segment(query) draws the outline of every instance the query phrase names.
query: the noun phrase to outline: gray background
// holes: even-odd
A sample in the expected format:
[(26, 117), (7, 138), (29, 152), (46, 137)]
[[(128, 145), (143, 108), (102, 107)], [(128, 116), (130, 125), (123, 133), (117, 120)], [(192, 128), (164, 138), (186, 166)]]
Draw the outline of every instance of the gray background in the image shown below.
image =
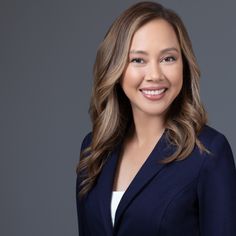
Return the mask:
[[(75, 167), (78, 160), (81, 140), (90, 129), (90, 123), (88, 113), (89, 98), (91, 90), (92, 70), (97, 47), (111, 23), (119, 14), (131, 4), (138, 1), (108, 1), (103, 0), (95, 1), (27, 0), (16, 1), (10, 0), (1, 0), (0, 5), (0, 133), (0, 235), (5, 236), (74, 236), (78, 235), (75, 196)], [(235, 1), (211, 1), (168, 0), (160, 2), (178, 12), (187, 26), (202, 71), (201, 90), (202, 99), (209, 113), (209, 124), (225, 134), (231, 144), (234, 154), (236, 150), (235, 122), (236, 118), (235, 105), (236, 97), (235, 93), (236, 81), (235, 77), (236, 29)]]

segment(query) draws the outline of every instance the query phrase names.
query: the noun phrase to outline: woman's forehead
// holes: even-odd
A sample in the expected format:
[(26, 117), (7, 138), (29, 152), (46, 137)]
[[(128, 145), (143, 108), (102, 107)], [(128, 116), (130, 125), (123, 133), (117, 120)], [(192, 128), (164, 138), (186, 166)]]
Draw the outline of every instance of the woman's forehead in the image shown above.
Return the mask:
[(160, 19), (157, 19), (150, 21), (138, 29), (134, 34), (131, 43), (130, 50), (133, 51), (147, 51), (152, 48), (153, 49), (155, 48), (159, 50), (162, 50), (166, 48), (175, 48), (179, 49), (179, 45), (177, 37), (175, 32), (172, 26), (167, 21)]

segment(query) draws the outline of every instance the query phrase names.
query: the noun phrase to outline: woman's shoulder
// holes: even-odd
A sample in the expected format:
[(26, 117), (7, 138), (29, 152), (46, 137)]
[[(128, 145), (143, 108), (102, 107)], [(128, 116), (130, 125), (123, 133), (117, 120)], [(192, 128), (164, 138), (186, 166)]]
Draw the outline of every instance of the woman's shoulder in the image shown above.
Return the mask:
[(220, 131), (215, 128), (211, 126), (206, 124), (207, 125), (204, 125), (198, 136), (199, 140), (203, 143), (208, 146), (211, 146), (216, 140), (223, 141), (227, 140), (226, 136)]
[(224, 134), (215, 128), (207, 124), (205, 124), (202, 128), (201, 132), (199, 134), (199, 138), (202, 139), (208, 139), (208, 140), (213, 138), (217, 136), (224, 136)]
[(198, 136), (198, 137), (201, 142), (210, 152), (215, 153), (216, 153), (220, 151), (229, 150), (231, 153), (232, 151), (229, 142), (227, 138), (223, 133), (209, 125), (204, 125), (204, 126)]

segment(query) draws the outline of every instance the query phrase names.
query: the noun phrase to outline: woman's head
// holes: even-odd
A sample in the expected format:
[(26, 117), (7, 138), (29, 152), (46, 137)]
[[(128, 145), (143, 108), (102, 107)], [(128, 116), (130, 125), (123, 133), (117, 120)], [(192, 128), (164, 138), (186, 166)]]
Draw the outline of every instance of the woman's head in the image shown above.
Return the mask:
[(183, 65), (181, 49), (173, 27), (165, 20), (157, 18), (146, 23), (137, 30), (133, 36), (129, 52), (128, 61), (125, 71), (120, 81), (120, 84), (124, 92), (129, 99), (132, 109), (133, 116), (136, 117), (142, 116), (155, 117), (163, 124), (165, 120), (166, 114), (174, 100), (179, 94), (182, 88), (183, 80)]
[(129, 53), (132, 41), (135, 34), (141, 27), (154, 20), (158, 19), (167, 22), (172, 27), (178, 41), (183, 64), (183, 83), (182, 90), (172, 107), (168, 114), (172, 117), (177, 111), (176, 106), (179, 110), (184, 99), (188, 99), (195, 103), (199, 103), (199, 87), (198, 83), (199, 77), (199, 71), (189, 38), (186, 29), (178, 15), (171, 10), (165, 8), (160, 4), (152, 2), (141, 2), (132, 6), (121, 14), (114, 22), (111, 26), (106, 35), (98, 50), (96, 61), (94, 67), (94, 83), (93, 96), (91, 106), (91, 112), (92, 120), (96, 118), (106, 107), (114, 106), (108, 110), (121, 117), (114, 120), (119, 123), (114, 122), (113, 124), (120, 126), (118, 119), (123, 124), (132, 118), (131, 109), (129, 101), (120, 87), (120, 82), (121, 82), (128, 65), (129, 59)]

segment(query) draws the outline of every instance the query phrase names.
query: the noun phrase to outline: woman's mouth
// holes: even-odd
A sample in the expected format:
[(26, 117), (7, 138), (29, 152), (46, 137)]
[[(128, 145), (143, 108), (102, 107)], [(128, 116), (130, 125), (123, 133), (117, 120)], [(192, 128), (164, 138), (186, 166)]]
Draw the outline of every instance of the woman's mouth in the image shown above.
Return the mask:
[(167, 89), (168, 88), (163, 88), (159, 89), (140, 89), (141, 93), (143, 94), (145, 98), (147, 98), (151, 100), (158, 100), (162, 98), (164, 96)]

